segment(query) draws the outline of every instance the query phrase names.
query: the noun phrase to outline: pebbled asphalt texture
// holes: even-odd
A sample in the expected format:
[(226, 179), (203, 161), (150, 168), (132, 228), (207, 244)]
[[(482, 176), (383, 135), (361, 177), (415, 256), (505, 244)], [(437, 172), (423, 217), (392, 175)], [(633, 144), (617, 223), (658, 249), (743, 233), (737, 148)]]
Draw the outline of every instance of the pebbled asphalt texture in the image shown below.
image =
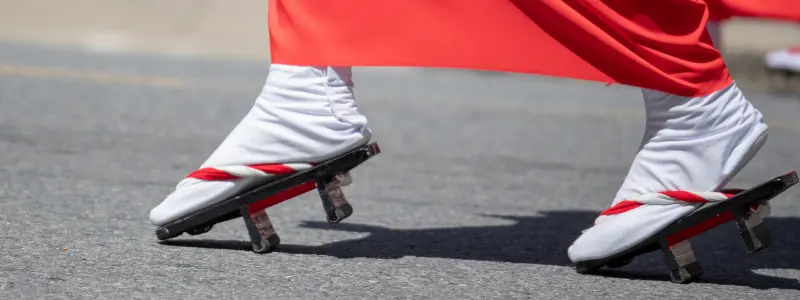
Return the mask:
[[(578, 275), (565, 255), (567, 247), (611, 201), (635, 153), (643, 130), (643, 110), (638, 89), (526, 75), (431, 69), (355, 69), (358, 103), (369, 119), (383, 153), (353, 171), (354, 185), (345, 189), (357, 212), (341, 224), (327, 225), (318, 199), (311, 193), (269, 209), (283, 243), (276, 252), (263, 255), (250, 253), (246, 230), (240, 219), (221, 224), (205, 235), (180, 238), (173, 244), (158, 244), (147, 213), (167, 195), (181, 178), (200, 164), (250, 108), (268, 75), (268, 62), (223, 61), (142, 55), (115, 56), (0, 42), (0, 299), (210, 299), (563, 299), (798, 299), (800, 295), (800, 189), (793, 188), (772, 201), (773, 215), (766, 220), (776, 242), (772, 248), (748, 256), (733, 224), (727, 224), (694, 239), (695, 250), (706, 272), (698, 283), (683, 285), (670, 283), (662, 257), (656, 253), (643, 256), (624, 268), (599, 275)], [(767, 145), (730, 185), (748, 187), (800, 167), (800, 99), (794, 94), (765, 92), (763, 85), (742, 83), (749, 98), (766, 116), (772, 130)]]

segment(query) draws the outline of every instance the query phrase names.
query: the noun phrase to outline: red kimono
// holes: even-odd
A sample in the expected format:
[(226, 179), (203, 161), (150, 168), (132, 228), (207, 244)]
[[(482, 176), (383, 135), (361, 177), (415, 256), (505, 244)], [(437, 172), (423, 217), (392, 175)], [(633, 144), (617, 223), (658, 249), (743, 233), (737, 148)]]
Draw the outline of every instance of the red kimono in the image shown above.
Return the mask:
[[(706, 0), (413, 0), (392, 1), (371, 0), (269, 0), (269, 25), (273, 63), (295, 65), (370, 66), (405, 66), (461, 68), (527, 73), (637, 86), (689, 97), (706, 95), (729, 85), (732, 81), (720, 54), (713, 46), (705, 27), (710, 15)], [(724, 10), (718, 7), (734, 0), (708, 0), (722, 16), (756, 6), (731, 6), (738, 9)], [(800, 0), (789, 0), (794, 7), (781, 6), (781, 11), (791, 10), (800, 11)], [(776, 2), (780, 0), (752, 0), (752, 3)]]

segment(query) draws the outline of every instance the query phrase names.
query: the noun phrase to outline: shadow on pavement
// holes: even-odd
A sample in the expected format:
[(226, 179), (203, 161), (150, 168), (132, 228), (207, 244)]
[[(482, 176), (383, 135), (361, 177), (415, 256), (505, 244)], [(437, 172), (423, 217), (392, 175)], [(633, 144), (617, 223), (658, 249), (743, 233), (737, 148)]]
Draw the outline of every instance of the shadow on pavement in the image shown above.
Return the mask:
[[(565, 266), (572, 266), (566, 254), (567, 249), (585, 227), (590, 224), (599, 213), (595, 211), (548, 211), (536, 216), (508, 216), (486, 215), (515, 222), (510, 225), (420, 229), (395, 229), (370, 225), (346, 223), (332, 224), (314, 221), (302, 222), (301, 227), (313, 229), (369, 233), (365, 238), (339, 241), (318, 246), (282, 244), (275, 251), (280, 253), (322, 255), (345, 259), (352, 258), (397, 259), (405, 256)], [(727, 285), (746, 286), (759, 289), (800, 289), (799, 280), (756, 274), (752, 269), (787, 269), (800, 270), (800, 258), (794, 252), (800, 245), (800, 240), (796, 239), (800, 230), (800, 218), (767, 218), (766, 223), (770, 228), (775, 242), (773, 247), (756, 254), (747, 255), (734, 223), (728, 223), (693, 239), (693, 246), (701, 264), (705, 266), (705, 273), (698, 282)], [(658, 251), (638, 257), (632, 264), (619, 269), (604, 269), (599, 276), (654, 281), (669, 281), (666, 265)], [(249, 241), (174, 240), (161, 243), (169, 245), (250, 251)]]

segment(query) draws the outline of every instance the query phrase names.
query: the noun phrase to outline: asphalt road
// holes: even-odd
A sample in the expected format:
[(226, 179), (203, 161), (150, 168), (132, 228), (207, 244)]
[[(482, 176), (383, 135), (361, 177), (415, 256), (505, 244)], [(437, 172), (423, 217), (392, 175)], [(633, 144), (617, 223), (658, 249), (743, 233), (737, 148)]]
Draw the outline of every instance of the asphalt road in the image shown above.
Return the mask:
[[(346, 190), (357, 212), (342, 224), (329, 226), (313, 193), (269, 210), (284, 243), (277, 252), (260, 256), (248, 251), (246, 230), (239, 220), (225, 223), (204, 236), (179, 239), (207, 240), (176, 245), (157, 244), (147, 212), (164, 198), (182, 177), (199, 165), (250, 108), (269, 70), (266, 62), (205, 61), (145, 56), (101, 56), (71, 51), (0, 43), (0, 299), (188, 299), (331, 299), (701, 299), (797, 299), (800, 295), (800, 189), (794, 188), (775, 199), (769, 223), (776, 245), (761, 254), (747, 255), (732, 223), (695, 238), (696, 251), (706, 271), (700, 282), (688, 285), (670, 284), (659, 254), (644, 256), (620, 271), (599, 276), (577, 275), (566, 256), (567, 245), (609, 204), (634, 155), (643, 129), (642, 104), (637, 89), (532, 76), (444, 70), (356, 70), (357, 96), (362, 110), (367, 114), (384, 153), (354, 171), (355, 184)], [(749, 97), (765, 113), (772, 128), (769, 143), (732, 184), (745, 188), (800, 166), (800, 100), (793, 96), (773, 96), (750, 91)]]

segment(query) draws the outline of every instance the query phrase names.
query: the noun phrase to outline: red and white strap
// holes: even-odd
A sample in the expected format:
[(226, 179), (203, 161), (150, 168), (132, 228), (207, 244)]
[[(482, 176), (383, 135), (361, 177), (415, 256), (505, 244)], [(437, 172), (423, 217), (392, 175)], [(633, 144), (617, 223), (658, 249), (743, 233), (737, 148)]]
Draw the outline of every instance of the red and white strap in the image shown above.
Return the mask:
[(305, 169), (311, 168), (314, 164), (306, 163), (287, 163), (283, 164), (267, 164), (239, 165), (201, 168), (190, 173), (185, 179), (180, 182), (176, 188), (180, 188), (203, 181), (223, 181), (254, 177), (267, 177), (290, 174)]
[(655, 193), (644, 194), (639, 196), (620, 201), (606, 210), (602, 212), (595, 222), (596, 224), (601, 222), (601, 220), (610, 216), (618, 215), (645, 205), (665, 205), (676, 204), (699, 205), (705, 204), (711, 202), (719, 202), (728, 199), (738, 193), (738, 190), (732, 190), (720, 192), (691, 192), (677, 190), (679, 191), (666, 191)]

